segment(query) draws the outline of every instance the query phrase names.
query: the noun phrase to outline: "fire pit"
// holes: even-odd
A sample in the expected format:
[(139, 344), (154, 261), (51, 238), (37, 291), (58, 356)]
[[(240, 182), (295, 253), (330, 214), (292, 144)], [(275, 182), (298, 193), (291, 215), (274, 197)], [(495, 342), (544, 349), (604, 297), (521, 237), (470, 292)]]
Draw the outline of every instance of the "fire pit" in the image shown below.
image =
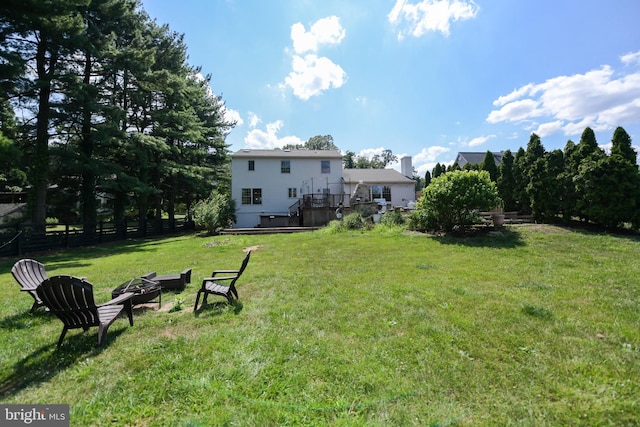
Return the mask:
[(158, 297), (159, 308), (161, 305), (161, 287), (159, 282), (143, 278), (133, 278), (123, 283), (112, 291), (112, 298), (115, 298), (126, 292), (130, 292), (134, 293), (132, 300), (133, 305), (147, 303)]

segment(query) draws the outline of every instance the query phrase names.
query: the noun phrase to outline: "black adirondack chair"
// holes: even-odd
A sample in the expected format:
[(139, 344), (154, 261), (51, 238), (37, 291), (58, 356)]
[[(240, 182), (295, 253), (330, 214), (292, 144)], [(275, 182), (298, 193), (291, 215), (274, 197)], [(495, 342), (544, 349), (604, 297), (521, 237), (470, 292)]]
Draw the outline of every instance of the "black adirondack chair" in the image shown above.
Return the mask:
[[(233, 303), (233, 298), (238, 298), (238, 294), (235, 285), (236, 281), (239, 279), (246, 268), (250, 258), (251, 251), (248, 251), (242, 263), (241, 267), (237, 270), (214, 270), (210, 278), (203, 278), (202, 286), (198, 292), (194, 308), (194, 311), (197, 310), (198, 304), (201, 294), (205, 294), (202, 303), (203, 307), (207, 302), (207, 298), (209, 294), (223, 296), (227, 299), (229, 303)], [(228, 285), (221, 284), (223, 283), (228, 283)]]
[(132, 293), (127, 292), (108, 302), (103, 304), (96, 305), (94, 301), (93, 286), (85, 280), (77, 277), (62, 275), (46, 278), (37, 289), (37, 293), (45, 306), (64, 323), (64, 327), (57, 344), (59, 348), (69, 329), (83, 328), (86, 332), (92, 326), (98, 326), (98, 347), (104, 343), (107, 330), (123, 310), (127, 313), (130, 325), (133, 326)]
[(42, 263), (32, 259), (21, 259), (14, 264), (11, 271), (13, 276), (21, 287), (23, 292), (28, 292), (33, 297), (34, 302), (30, 310), (31, 312), (35, 311), (38, 307), (45, 306), (36, 291), (37, 287), (47, 278), (45, 267)]

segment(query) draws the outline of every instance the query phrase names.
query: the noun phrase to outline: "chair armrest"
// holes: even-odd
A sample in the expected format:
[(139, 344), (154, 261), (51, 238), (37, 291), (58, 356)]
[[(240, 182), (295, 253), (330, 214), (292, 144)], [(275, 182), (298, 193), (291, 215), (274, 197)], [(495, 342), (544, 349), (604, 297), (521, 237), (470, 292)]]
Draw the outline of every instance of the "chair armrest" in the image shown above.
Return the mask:
[(132, 292), (127, 292), (105, 303), (97, 305), (99, 307), (121, 304), (126, 301), (132, 298), (135, 294)]
[(236, 279), (237, 276), (228, 276), (226, 277), (214, 277), (204, 278), (203, 280), (203, 284), (206, 282), (215, 282), (227, 280), (231, 280)]
[(212, 276), (216, 276), (216, 275), (221, 273), (224, 274), (235, 274), (239, 273), (239, 270), (216, 270), (212, 272)]
[(150, 280), (156, 277), (156, 273), (155, 271), (146, 274), (142, 276), (140, 277), (144, 279)]

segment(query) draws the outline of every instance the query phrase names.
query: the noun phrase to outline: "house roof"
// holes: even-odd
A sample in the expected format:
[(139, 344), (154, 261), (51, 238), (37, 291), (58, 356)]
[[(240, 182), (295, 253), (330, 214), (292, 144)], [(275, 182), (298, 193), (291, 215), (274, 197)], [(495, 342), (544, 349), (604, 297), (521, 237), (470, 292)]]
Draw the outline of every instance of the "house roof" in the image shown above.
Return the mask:
[(355, 183), (361, 181), (366, 184), (409, 184), (414, 185), (414, 181), (393, 169), (343, 169), (343, 176), (345, 181)]
[[(486, 151), (484, 152), (459, 152), (457, 156), (455, 161), (458, 165), (462, 167), (465, 163), (476, 164), (480, 164), (483, 162), (486, 155)], [(503, 152), (493, 152), (494, 158), (497, 166), (501, 163)]]
[(336, 150), (293, 150), (271, 149), (241, 149), (231, 155), (232, 158), (249, 158), (253, 159), (258, 158), (306, 158), (329, 159), (342, 159), (342, 155), (340, 151)]

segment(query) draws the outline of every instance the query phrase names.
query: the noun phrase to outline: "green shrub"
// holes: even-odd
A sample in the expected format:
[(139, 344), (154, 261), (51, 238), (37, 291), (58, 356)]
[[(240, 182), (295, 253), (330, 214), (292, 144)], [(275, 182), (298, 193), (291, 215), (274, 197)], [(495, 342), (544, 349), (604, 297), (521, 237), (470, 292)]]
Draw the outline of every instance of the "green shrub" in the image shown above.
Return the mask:
[(198, 202), (194, 207), (194, 221), (197, 226), (205, 228), (209, 233), (214, 233), (223, 228), (230, 227), (236, 219), (235, 208), (235, 200), (231, 199), (228, 194), (223, 194), (213, 191), (208, 199)]
[(489, 210), (496, 206), (500, 201), (495, 183), (491, 181), (488, 171), (452, 171), (433, 179), (416, 205), (417, 211), (412, 214), (411, 221), (412, 227), (418, 229), (435, 229), (449, 231), (471, 225), (479, 220), (478, 211)]
[(351, 230), (362, 229), (365, 227), (365, 223), (361, 215), (357, 211), (344, 216), (343, 221), (342, 221), (345, 228)]
[(399, 212), (395, 210), (391, 210), (384, 213), (381, 218), (380, 224), (387, 226), (399, 226), (404, 225), (405, 221), (403, 215)]

